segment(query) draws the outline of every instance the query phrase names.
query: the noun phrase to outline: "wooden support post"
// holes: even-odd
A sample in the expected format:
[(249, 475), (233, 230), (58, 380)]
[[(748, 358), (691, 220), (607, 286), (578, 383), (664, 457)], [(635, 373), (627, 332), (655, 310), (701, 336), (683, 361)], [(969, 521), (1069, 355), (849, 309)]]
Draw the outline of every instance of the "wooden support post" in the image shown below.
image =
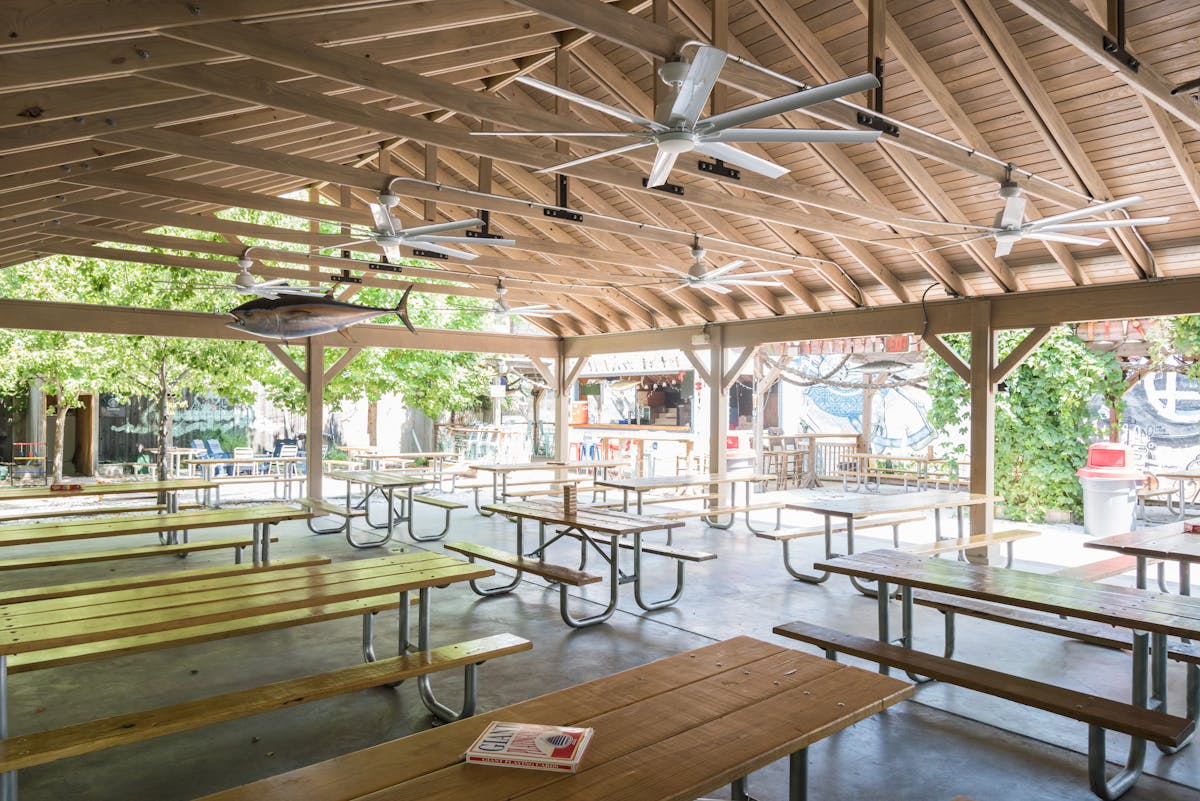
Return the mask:
[[(971, 399), (970, 432), (970, 492), (991, 494), (994, 486), (994, 452), (995, 430), (994, 416), (995, 384), (992, 379), (995, 362), (995, 332), (992, 326), (990, 301), (982, 300), (973, 302), (971, 312), (971, 374), (970, 387)], [(990, 532), (993, 524), (993, 509), (990, 503), (971, 510), (970, 529), (972, 535)], [(966, 552), (970, 561), (979, 563), (987, 552), (981, 548)]]
[[(712, 0), (711, 9), (711, 19), (712, 45), (726, 52), (729, 48), (728, 37), (729, 7), (729, 0)], [(722, 83), (718, 83), (714, 86), (711, 98), (711, 114), (717, 114), (729, 110), (728, 97), (728, 87)]]
[(886, 49), (886, 0), (868, 0), (867, 71), (878, 78), (881, 83), (880, 87), (870, 90), (868, 94), (868, 105), (877, 112), (883, 113), (883, 67)]
[(322, 482), (323, 476), (323, 399), (325, 378), (324, 359), (324, 349), (311, 336), (306, 342), (305, 382), (307, 401), (306, 452), (307, 491), (308, 497), (320, 499), (324, 496)]
[(728, 409), (729, 405), (728, 386), (723, 379), (726, 373), (724, 338), (724, 330), (722, 326), (712, 326), (710, 330), (710, 351), (708, 388), (709, 396), (709, 473), (720, 475), (726, 474), (726, 438), (728, 427)]
[[(438, 180), (438, 150), (435, 145), (427, 144), (425, 149), (424, 180), (436, 184)], [(435, 201), (427, 199), (424, 203), (424, 216), (427, 221), (436, 222), (437, 206)]]

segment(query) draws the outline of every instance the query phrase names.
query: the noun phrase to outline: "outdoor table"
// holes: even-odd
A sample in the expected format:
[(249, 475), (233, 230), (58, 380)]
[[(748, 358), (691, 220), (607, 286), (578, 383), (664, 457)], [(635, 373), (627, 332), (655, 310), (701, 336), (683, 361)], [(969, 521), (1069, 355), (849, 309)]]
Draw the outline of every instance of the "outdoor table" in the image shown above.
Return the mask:
[(623, 511), (628, 511), (630, 491), (635, 494), (635, 514), (643, 514), (643, 495), (654, 490), (716, 485), (729, 485), (731, 506), (736, 503), (736, 485), (744, 482), (747, 501), (749, 505), (751, 484), (769, 480), (774, 476), (758, 473), (735, 472), (722, 475), (708, 475), (688, 474), (676, 476), (619, 478), (611, 479), (606, 478), (594, 480), (596, 485), (623, 491)]
[[(1182, 519), (1186, 515), (1185, 502), (1185, 489), (1187, 484), (1192, 481), (1200, 480), (1200, 471), (1176, 471), (1174, 472), (1166, 472), (1158, 474), (1158, 478), (1172, 480), (1176, 481), (1176, 489), (1178, 497), (1178, 508), (1176, 513), (1178, 518)], [(1168, 498), (1168, 512), (1169, 510), (1169, 495)]]
[[(836, 556), (832, 549), (832, 520), (838, 518), (845, 521), (846, 529), (847, 554), (854, 554), (854, 525), (856, 520), (879, 514), (896, 514), (934, 511), (935, 540), (943, 540), (941, 526), (941, 509), (956, 508), (959, 540), (964, 536), (964, 510), (970, 507), (991, 503), (997, 499), (994, 495), (945, 491), (923, 491), (925, 492), (818, 499), (789, 500), (784, 508), (799, 511), (812, 512), (824, 516), (826, 554), (825, 558), (830, 559)], [(811, 583), (821, 583), (829, 578), (830, 573), (825, 571), (814, 575), (792, 573), (797, 579)], [(873, 591), (863, 587), (852, 575), (851, 582), (862, 592), (871, 596)]]
[[(386, 529), (386, 536), (380, 539), (365, 541), (354, 540), (351, 526), (346, 527), (347, 540), (352, 547), (363, 549), (383, 546), (392, 540), (395, 522), (406, 522), (408, 533), (413, 537), (413, 492), (416, 487), (431, 484), (431, 479), (384, 471), (366, 470), (334, 470), (325, 472), (327, 477), (346, 481), (346, 507), (348, 512), (351, 507), (351, 485), (355, 483), (362, 484), (367, 489), (361, 502), (366, 513), (365, 521), (373, 530)], [(370, 496), (377, 491), (386, 498), (387, 518), (385, 523), (374, 523), (370, 516)], [(405, 490), (406, 495), (397, 513), (394, 496), (397, 488)]]
[[(911, 684), (751, 638), (736, 637), (466, 719), (206, 797), (202, 801), (343, 801), (368, 797), (406, 801), (436, 797), (467, 801), (542, 799), (692, 799), (713, 793), (733, 781), (732, 798), (744, 798), (748, 774), (788, 755), (790, 771), (789, 800), (798, 801), (807, 797), (807, 749), (823, 739), (908, 698), (914, 692)], [(462, 756), (489, 721), (593, 727), (595, 731), (576, 774), (502, 768), (465, 763)], [(887, 778), (880, 774), (880, 790)]]
[(48, 487), (24, 487), (0, 489), (0, 501), (35, 500), (42, 500), (54, 498), (68, 498), (95, 497), (112, 494), (135, 494), (164, 493), (168, 512), (178, 512), (178, 493), (191, 490), (207, 492), (217, 485), (210, 480), (195, 478), (184, 478), (152, 481), (83, 484), (79, 490), (53, 490)]
[[(167, 449), (167, 455), (171, 463), (169, 469), (171, 475), (178, 475), (182, 470), (182, 464), (183, 460), (193, 458), (201, 454), (207, 453), (206, 449), (186, 447), (172, 447)], [(160, 448), (154, 447), (143, 449), (146, 453), (157, 456)]]
[[(1194, 639), (1200, 637), (1200, 599), (1115, 586), (1053, 575), (913, 555), (893, 550), (878, 550), (855, 555), (836, 557), (815, 567), (878, 583), (877, 606), (879, 642), (896, 642), (890, 635), (889, 601), (894, 594), (889, 585), (899, 586), (902, 616), (901, 646), (912, 648), (913, 588), (920, 589), (1132, 629), (1131, 700), (1136, 705), (1166, 713), (1167, 636)], [(1130, 755), (1122, 774), (1110, 781), (1114, 787), (1136, 778), (1141, 771), (1145, 753), (1145, 741), (1131, 737)], [(1098, 767), (1090, 762), (1095, 755), (1100, 759), (1099, 772), (1103, 778), (1103, 737), (1098, 748), (1089, 748), (1089, 767), (1094, 772)], [(881, 665), (880, 672), (887, 673), (889, 668)]]
[(434, 483), (440, 487), (443, 479), (444, 467), (447, 460), (457, 457), (457, 451), (432, 451), (425, 452), (374, 453), (370, 452), (360, 453), (357, 458), (361, 459), (365, 464), (368, 470), (377, 470), (386, 469), (386, 462), (397, 461), (404, 463), (411, 462), (422, 459), (427, 461), (430, 465)]
[[(878, 462), (887, 461), (913, 465), (916, 475), (912, 477), (919, 489), (925, 482), (930, 481), (931, 468), (949, 465), (952, 460), (938, 457), (902, 456), (873, 453), (847, 453), (844, 458), (856, 460), (855, 485), (869, 488), (872, 465), (875, 465), (877, 489), (881, 478), (888, 475), (888, 470), (899, 469), (879, 467)], [(906, 491), (909, 477), (906, 473), (897, 472), (891, 475), (903, 479)], [(843, 488), (846, 484), (846, 476), (843, 474)], [(951, 480), (947, 474), (947, 481)], [(936, 477), (933, 481), (937, 483)]]
[[(0, 737), (7, 736), (8, 675), (58, 664), (116, 657), (348, 617), (362, 616), (362, 651), (365, 661), (373, 661), (373, 613), (397, 608), (400, 618), (400, 654), (410, 649), (408, 592), (419, 592), (417, 651), (430, 649), (430, 588), (490, 576), (494, 571), (442, 555), (422, 552), (375, 559), (250, 571), (215, 578), (208, 569), (161, 578), (149, 576), (129, 578), (128, 586), (106, 582), (82, 592), (78, 585), (39, 588), (40, 599), (0, 605), (0, 613), (10, 634), (0, 645)], [(436, 700), (427, 674), (417, 679), (422, 701), (437, 716), (449, 711)], [(16, 772), (0, 774), (0, 799), (16, 800)], [(104, 681), (89, 683), (87, 692), (103, 692)], [(229, 668), (244, 672), (248, 666), (237, 662)]]
[[(1144, 590), (1147, 585), (1147, 559), (1178, 562), (1179, 570), (1179, 591), (1181, 595), (1190, 595), (1190, 567), (1193, 562), (1200, 562), (1200, 533), (1184, 532), (1185, 523), (1200, 523), (1200, 517), (1192, 520), (1165, 524), (1151, 528), (1094, 539), (1084, 543), (1084, 547), (1110, 551), (1136, 557), (1136, 585)], [(1165, 590), (1160, 575), (1160, 589)]]
[[(470, 464), (470, 469), (492, 473), (493, 489), (492, 502), (499, 503), (506, 495), (509, 475), (516, 472), (539, 471), (555, 471), (556, 475), (571, 470), (590, 470), (594, 480), (598, 475), (606, 477), (608, 469), (622, 466), (624, 462), (620, 460), (577, 460), (571, 461), (517, 463), (499, 464)], [(481, 514), (488, 516), (493, 513), (486, 512), (481, 508)]]
[[(164, 542), (175, 543), (175, 532), (198, 528), (222, 527), (249, 524), (253, 526), (252, 556), (254, 562), (268, 562), (270, 537), (266, 535), (269, 526), (287, 520), (306, 519), (311, 516), (309, 512), (293, 506), (276, 504), (227, 509), (203, 509), (178, 512), (59, 522), (46, 522), (0, 527), (0, 546), (12, 546), (54, 541), (69, 541), (150, 533), (157, 533)], [(161, 535), (169, 535), (164, 540)]]
[[(668, 530), (683, 526), (683, 522), (635, 515), (611, 510), (580, 508), (573, 514), (567, 514), (561, 503), (523, 501), (525, 502), (491, 504), (486, 507), (489, 511), (516, 519), (516, 545), (518, 554), (543, 560), (548, 547), (564, 537), (574, 534), (581, 540), (581, 571), (585, 566), (589, 549), (599, 553), (609, 564), (609, 600), (605, 610), (584, 618), (571, 617), (566, 610), (565, 584), (560, 600), (560, 611), (565, 622), (576, 628), (599, 624), (610, 618), (616, 608), (621, 584), (633, 583), (636, 603), (645, 610), (659, 609), (674, 604), (682, 594), (683, 580), (682, 573), (677, 574), (677, 584), (674, 594), (662, 601), (645, 601), (642, 592), (642, 534), (659, 530)], [(620, 539), (632, 536), (634, 562), (632, 575), (624, 574), (619, 565)], [(524, 550), (524, 523), (526, 519), (539, 523), (539, 546), (527, 554)], [(483, 594), (496, 594), (514, 589), (520, 582), (522, 577), (519, 571), (512, 583)], [(545, 525), (562, 526), (561, 530), (548, 540), (545, 535)], [(607, 551), (601, 546), (607, 538)]]
[(822, 486), (816, 471), (816, 440), (821, 439), (827, 439), (846, 438), (857, 439), (858, 434), (809, 432), (803, 432), (786, 436), (806, 440), (803, 447), (799, 448), (795, 453), (799, 453), (802, 460), (801, 475), (798, 485), (801, 488), (816, 488)]

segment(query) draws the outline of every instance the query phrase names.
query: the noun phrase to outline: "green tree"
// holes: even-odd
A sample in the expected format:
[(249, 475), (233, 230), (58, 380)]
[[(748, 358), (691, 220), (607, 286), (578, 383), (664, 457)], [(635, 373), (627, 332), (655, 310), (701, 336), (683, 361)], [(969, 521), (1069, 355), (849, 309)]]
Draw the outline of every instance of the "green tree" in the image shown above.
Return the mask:
[[(1105, 427), (1090, 411), (1092, 401), (1099, 395), (1110, 402), (1121, 397), (1125, 386), (1120, 366), (1113, 354), (1093, 352), (1066, 327), (1056, 328), (1005, 381), (1005, 388), (996, 394), (995, 435), (995, 488), (1010, 518), (1043, 521), (1047, 511), (1057, 509), (1082, 512), (1082, 494), (1075, 471), (1085, 463), (1088, 444), (1101, 438)], [(938, 355), (927, 354), (931, 401), (930, 423), (940, 431), (964, 433), (970, 422), (969, 389)], [(998, 358), (1003, 358), (1024, 338), (1024, 331), (1006, 331), (998, 334)], [(971, 338), (967, 334), (945, 336), (948, 345), (968, 359)]]

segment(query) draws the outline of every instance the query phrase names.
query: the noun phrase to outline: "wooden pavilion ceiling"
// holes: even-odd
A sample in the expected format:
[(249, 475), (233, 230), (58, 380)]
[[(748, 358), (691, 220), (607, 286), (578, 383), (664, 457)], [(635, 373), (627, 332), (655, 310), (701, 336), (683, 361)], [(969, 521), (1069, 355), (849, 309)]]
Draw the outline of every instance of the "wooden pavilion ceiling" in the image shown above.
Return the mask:
[[(388, 186), (403, 200), (394, 211), (407, 226), (490, 214), (491, 231), (517, 239), (515, 248), (473, 247), (480, 258), (394, 274), (364, 269), (367, 286), (434, 278), (451, 269), (459, 285), (417, 284), (424, 291), (491, 298), (501, 277), (513, 302), (554, 304), (571, 314), (534, 322), (557, 336), (621, 331), (970, 296), (1200, 274), (1200, 110), (1192, 91), (1170, 95), (1170, 88), (1200, 78), (1200, 5), (1192, 0), (1125, 0), (1125, 36), (1140, 64), (1136, 74), (1103, 51), (1104, 0), (615, 0), (429, 0), (422, 2), (278, 0), (53, 3), (32, 1), (0, 12), (0, 267), (55, 254), (107, 257), (234, 272), (248, 236), (310, 248), (334, 246), (347, 236), (253, 226), (213, 216), (230, 205), (369, 226), (367, 203)], [(536, 93), (513, 80), (527, 74), (649, 117), (656, 98), (656, 64), (689, 40), (712, 42), (734, 56), (812, 85), (865, 72), (871, 4), (879, 5), (886, 39), (884, 113), (907, 126), (876, 144), (743, 146), (791, 169), (776, 181), (744, 171), (740, 180), (712, 175), (684, 156), (671, 176), (682, 196), (642, 186), (652, 156), (611, 157), (564, 170), (577, 223), (545, 215), (557, 196), (557, 177), (535, 171), (598, 149), (597, 140), (474, 137), (470, 130), (613, 129), (614, 121), (595, 111)], [(1113, 233), (1097, 248), (1023, 240), (1001, 259), (989, 239), (951, 247), (944, 220), (990, 225), (1003, 204), (996, 192), (1008, 164), (1030, 200), (1026, 217), (1050, 216), (1098, 200), (1143, 196), (1132, 216), (1170, 215), (1166, 224)], [(657, 265), (688, 269), (692, 237), (699, 234), (713, 264), (746, 258), (762, 269), (792, 269), (779, 287), (740, 287), (730, 294), (646, 284), (668, 277)], [(306, 280), (358, 267), (330, 255), (254, 247), (257, 275)], [(794, 85), (730, 61), (712, 103), (723, 110), (796, 90)], [(829, 102), (764, 121), (774, 127), (861, 128), (852, 108)], [(217, 233), (222, 242), (201, 242), (145, 233), (163, 225)], [(111, 245), (189, 250), (193, 256), (160, 256)]]

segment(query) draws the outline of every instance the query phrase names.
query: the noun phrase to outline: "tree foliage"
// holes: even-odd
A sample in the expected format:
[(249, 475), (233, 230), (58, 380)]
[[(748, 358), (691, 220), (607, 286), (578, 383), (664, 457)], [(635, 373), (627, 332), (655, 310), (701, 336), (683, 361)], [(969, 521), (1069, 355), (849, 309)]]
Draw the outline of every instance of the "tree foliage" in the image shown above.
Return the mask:
[[(996, 394), (995, 439), (995, 492), (1002, 498), (1008, 518), (1041, 521), (1049, 510), (1068, 510), (1078, 514), (1082, 509), (1082, 491), (1075, 471), (1086, 463), (1087, 445), (1103, 438), (1104, 423), (1091, 412), (1094, 398), (1120, 399), (1125, 387), (1120, 365), (1112, 354), (1094, 352), (1065, 327), (1056, 328), (1005, 381), (1005, 388)], [(930, 424), (944, 432), (965, 433), (970, 421), (969, 388), (940, 357), (932, 353), (927, 355), (931, 401)], [(1025, 337), (1025, 331), (1006, 331), (998, 334), (998, 360), (1008, 354)], [(969, 359), (970, 335), (949, 335), (944, 340), (965, 359)]]

